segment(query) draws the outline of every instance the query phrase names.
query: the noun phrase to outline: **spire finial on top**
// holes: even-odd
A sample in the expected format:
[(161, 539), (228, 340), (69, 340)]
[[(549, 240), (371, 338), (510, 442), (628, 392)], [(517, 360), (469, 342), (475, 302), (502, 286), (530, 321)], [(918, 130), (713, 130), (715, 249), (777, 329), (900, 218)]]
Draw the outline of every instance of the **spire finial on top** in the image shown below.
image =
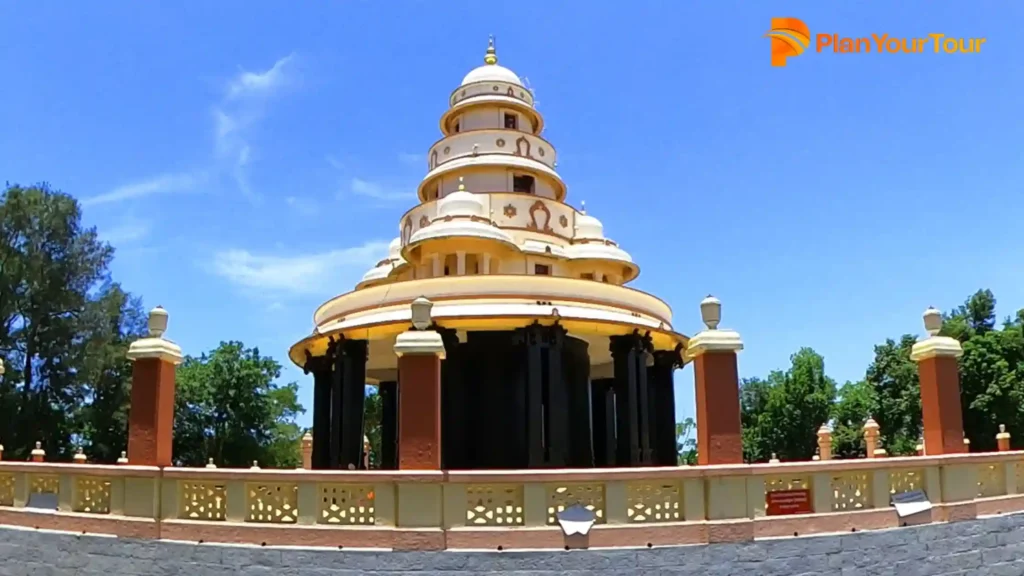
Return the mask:
[(485, 56), (484, 60), (485, 64), (492, 65), (497, 64), (498, 60), (496, 54), (494, 36), (490, 34), (488, 42), (488, 47)]
[(581, 213), (585, 215), (586, 215), (586, 208), (585, 201), (581, 201)]

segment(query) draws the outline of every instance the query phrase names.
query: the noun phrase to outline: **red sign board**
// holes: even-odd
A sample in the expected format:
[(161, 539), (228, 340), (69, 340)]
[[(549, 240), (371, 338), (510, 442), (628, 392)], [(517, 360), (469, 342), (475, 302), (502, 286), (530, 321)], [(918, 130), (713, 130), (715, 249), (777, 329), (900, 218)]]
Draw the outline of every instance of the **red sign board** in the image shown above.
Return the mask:
[(810, 498), (810, 490), (803, 489), (772, 491), (767, 493), (766, 504), (766, 513), (770, 516), (781, 515), (804, 514), (813, 513)]

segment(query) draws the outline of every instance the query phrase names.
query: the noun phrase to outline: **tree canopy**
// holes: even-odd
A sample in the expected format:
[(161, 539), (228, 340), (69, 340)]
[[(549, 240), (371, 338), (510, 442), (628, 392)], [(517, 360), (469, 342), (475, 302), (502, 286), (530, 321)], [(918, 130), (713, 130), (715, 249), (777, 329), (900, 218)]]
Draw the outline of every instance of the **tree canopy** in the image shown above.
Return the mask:
[[(917, 337), (905, 334), (875, 346), (873, 359), (860, 382), (848, 382), (837, 390), (833, 381), (824, 374), (824, 361), (812, 350), (804, 348), (793, 356), (791, 370), (773, 372), (763, 379), (756, 377), (745, 379), (741, 386), (741, 416), (745, 459), (750, 462), (766, 461), (773, 452), (782, 459), (803, 460), (810, 457), (816, 444), (816, 431), (821, 424), (830, 423), (833, 429), (833, 455), (845, 458), (864, 456), (863, 425), (870, 416), (880, 425), (881, 445), (892, 455), (913, 455), (921, 438), (922, 417), (917, 365), (909, 356)], [(972, 450), (986, 451), (995, 449), (1000, 424), (1005, 425), (1013, 438), (1024, 438), (1024, 309), (1004, 320), (998, 329), (995, 311), (996, 299), (990, 290), (979, 290), (959, 306), (944, 314), (943, 334), (960, 340), (964, 350), (960, 363), (961, 393), (965, 435), (971, 442)]]
[[(67, 460), (81, 446), (92, 461), (113, 463), (126, 448), (131, 366), (125, 355), (131, 342), (146, 333), (146, 316), (141, 301), (112, 280), (109, 268), (115, 249), (99, 239), (96, 229), (82, 225), (80, 205), (73, 197), (42, 184), (28, 187), (8, 185), (0, 195), (0, 357), (7, 368), (0, 380), (0, 438), (10, 459), (25, 460), (36, 442), (41, 442), (51, 460)], [(227, 464), (250, 465), (254, 459), (269, 466), (296, 466), (299, 458), (298, 441), (301, 434), (294, 417), (303, 410), (297, 399), (296, 384), (276, 385), (280, 365), (237, 342), (229, 342), (198, 358), (189, 357), (178, 371), (175, 450), (178, 461), (198, 466), (212, 456)]]

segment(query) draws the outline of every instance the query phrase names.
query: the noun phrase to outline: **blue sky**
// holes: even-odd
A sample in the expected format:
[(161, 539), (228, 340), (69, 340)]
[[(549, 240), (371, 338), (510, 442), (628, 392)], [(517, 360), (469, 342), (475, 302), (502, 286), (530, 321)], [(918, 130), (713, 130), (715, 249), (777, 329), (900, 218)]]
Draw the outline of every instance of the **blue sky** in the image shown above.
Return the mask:
[[(196, 355), (224, 340), (239, 339), (284, 362), (287, 347), (312, 329), (312, 311), (325, 299), (348, 290), (385, 251), (425, 169), (424, 153), (439, 136), (437, 121), (461, 76), (481, 62), (488, 34), (496, 34), (501, 63), (528, 78), (547, 121), (546, 137), (558, 148), (571, 203), (582, 201), (642, 267), (635, 286), (661, 296), (674, 308), (676, 329), (691, 335), (700, 329), (698, 302), (710, 292), (723, 300), (723, 325), (739, 330), (747, 344), (740, 361), (741, 376), (764, 376), (804, 345), (824, 354), (828, 373), (841, 382), (862, 377), (877, 342), (921, 329), (921, 312), (929, 305), (950, 309), (980, 287), (994, 290), (1002, 316), (1024, 306), (1024, 236), (1022, 72), (1024, 5), (1014, 3), (626, 2), (306, 2), (299, 8), (271, 2), (151, 3), (12, 2), (0, 0), (0, 74), (5, 84), (0, 111), (0, 179), (25, 184), (43, 181), (83, 199), (85, 219), (118, 249), (113, 275), (150, 307), (161, 303), (172, 314), (168, 336)], [(769, 67), (768, 23), (779, 15), (802, 18), (814, 34), (986, 37), (983, 52), (971, 55), (803, 54), (784, 68)], [(694, 414), (692, 369), (677, 372), (678, 416)], [(311, 409), (310, 379), (289, 367), (283, 379), (301, 382), (304, 404)]]

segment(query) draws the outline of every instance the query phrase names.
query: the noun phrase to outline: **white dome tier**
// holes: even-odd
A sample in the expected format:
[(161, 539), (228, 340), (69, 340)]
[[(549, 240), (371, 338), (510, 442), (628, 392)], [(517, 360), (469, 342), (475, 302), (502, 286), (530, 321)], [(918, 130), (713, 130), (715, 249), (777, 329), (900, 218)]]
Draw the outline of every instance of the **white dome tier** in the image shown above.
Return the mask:
[(437, 219), (457, 218), (461, 217), (480, 218), (487, 218), (486, 209), (482, 200), (479, 196), (465, 190), (460, 177), (460, 182), (458, 190), (446, 196), (437, 202)]
[(463, 86), (480, 82), (505, 82), (521, 86), (523, 86), (521, 79), (511, 70), (497, 64), (498, 62), (492, 36), (489, 40), (488, 48), (484, 58), (485, 64), (470, 71), (464, 78), (461, 84)]
[(470, 237), (493, 240), (515, 246), (515, 241), (511, 235), (496, 226), (489, 217), (482, 197), (466, 190), (461, 177), (458, 189), (437, 202), (437, 214), (430, 224), (414, 232), (408, 241), (410, 245), (430, 239), (453, 237)]
[(587, 214), (584, 206), (576, 218), (574, 240), (604, 240), (603, 225), (600, 220)]

